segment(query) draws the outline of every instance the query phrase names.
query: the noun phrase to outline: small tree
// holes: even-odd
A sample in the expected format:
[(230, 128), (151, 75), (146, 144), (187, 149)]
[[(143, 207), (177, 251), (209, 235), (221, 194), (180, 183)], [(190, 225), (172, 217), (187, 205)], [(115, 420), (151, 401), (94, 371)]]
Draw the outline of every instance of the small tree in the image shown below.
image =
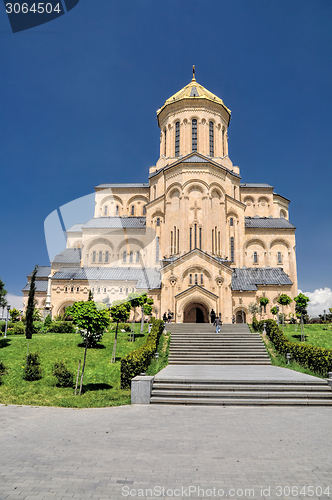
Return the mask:
[(93, 296), (91, 288), (89, 291), (88, 300), (89, 301), (93, 301)]
[(130, 338), (133, 342), (135, 333), (134, 333), (136, 314), (136, 308), (143, 305), (144, 303), (144, 299), (142, 299), (142, 294), (141, 294), (137, 292), (133, 292), (128, 295), (127, 299), (130, 303), (134, 310), (134, 312), (132, 324), (132, 329)]
[(18, 318), (20, 315), (20, 311), (15, 308), (14, 308), (9, 311), (10, 313), (10, 315), (12, 322), (16, 322), (19, 321)]
[(46, 319), (45, 317), (44, 325), (44, 329), (48, 330), (47, 329), (52, 325), (52, 319), (50, 315), (47, 315)]
[(309, 297), (308, 297), (301, 293), (299, 293), (294, 299), (294, 300), (296, 304), (295, 308), (296, 316), (300, 318), (301, 334), (301, 341), (305, 340), (304, 331), (303, 319), (307, 314), (307, 306), (310, 301)]
[(266, 307), (269, 302), (269, 299), (268, 298), (263, 296), (264, 297), (260, 297), (259, 302), (260, 302), (260, 306), (263, 307), (264, 307), (264, 313), (266, 313)]
[(75, 302), (69, 309), (73, 319), (73, 323), (76, 325), (85, 342), (85, 346), (84, 357), (81, 376), (80, 389), (79, 394), (81, 394), (82, 390), (83, 381), (87, 350), (90, 347), (96, 345), (96, 343), (100, 341), (105, 330), (108, 326), (110, 322), (109, 314), (108, 310), (98, 310), (95, 303), (93, 301), (81, 302)]
[(34, 331), (33, 325), (34, 317), (35, 306), (34, 302), (35, 292), (35, 282), (36, 276), (38, 269), (38, 265), (36, 265), (32, 274), (30, 282), (30, 286), (29, 290), (28, 301), (26, 312), (26, 339), (32, 339), (32, 335)]
[(7, 301), (5, 297), (6, 297), (7, 291), (4, 287), (5, 286), (1, 279), (0, 280), (0, 308), (4, 309), (7, 305)]
[(278, 314), (278, 310), (276, 306), (273, 306), (270, 310), (271, 314), (275, 316)]
[(126, 322), (128, 319), (130, 314), (131, 306), (130, 302), (122, 301), (114, 301), (112, 306), (110, 309), (110, 314), (114, 322), (116, 322), (116, 326), (115, 337), (112, 355), (111, 362), (115, 364), (116, 356), (117, 335), (118, 333), (118, 326), (120, 322)]
[(42, 372), (40, 366), (39, 355), (36, 351), (36, 353), (29, 353), (26, 360), (26, 364), (24, 370), (23, 378), (28, 381), (34, 381), (38, 380), (42, 378)]
[(281, 294), (278, 299), (277, 301), (282, 307), (282, 315), (283, 333), (284, 331), (284, 306), (288, 306), (292, 301), (291, 297), (290, 297), (286, 294)]
[(256, 314), (258, 314), (259, 310), (258, 304), (255, 302), (251, 302), (248, 307), (248, 310), (250, 314), (254, 317), (256, 317)]

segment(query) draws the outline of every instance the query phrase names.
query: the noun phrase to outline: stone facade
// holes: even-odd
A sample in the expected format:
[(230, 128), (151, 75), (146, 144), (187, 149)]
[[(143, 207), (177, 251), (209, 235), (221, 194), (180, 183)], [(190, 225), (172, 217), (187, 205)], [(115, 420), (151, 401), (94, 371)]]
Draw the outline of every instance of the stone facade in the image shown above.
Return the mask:
[[(146, 291), (154, 300), (155, 314), (159, 317), (169, 309), (174, 313), (173, 322), (208, 321), (211, 309), (221, 314), (223, 322), (231, 322), (234, 314), (237, 321), (247, 320), (249, 304), (266, 295), (270, 302), (263, 317), (271, 317), (270, 309), (282, 292), (294, 297), (297, 293), (297, 279), (295, 245), (295, 228), (289, 221), (289, 200), (276, 193), (269, 184), (242, 183), (239, 167), (233, 165), (228, 155), (228, 129), (231, 113), (222, 100), (200, 85), (194, 77), (189, 84), (169, 99), (157, 112), (158, 124), (160, 128), (160, 157), (155, 166), (150, 168), (148, 182), (140, 184), (102, 184), (95, 188), (95, 217), (84, 224), (76, 224), (67, 231), (67, 248), (53, 260), (49, 269), (48, 290), (43, 289), (46, 310), (51, 307), (53, 315), (63, 312), (65, 307), (77, 300), (86, 300), (89, 290), (93, 290), (95, 300), (110, 303), (117, 299), (123, 299), (132, 291)], [(294, 303), (285, 310), (286, 314), (294, 312)], [(24, 290), (25, 301), (29, 288), (29, 283)]]

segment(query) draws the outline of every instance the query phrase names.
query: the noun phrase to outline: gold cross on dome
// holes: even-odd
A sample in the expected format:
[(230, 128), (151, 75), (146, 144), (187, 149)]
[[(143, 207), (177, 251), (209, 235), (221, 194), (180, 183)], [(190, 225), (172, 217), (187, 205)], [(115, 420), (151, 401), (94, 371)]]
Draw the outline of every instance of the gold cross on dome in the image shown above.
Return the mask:
[(197, 211), (202, 209), (199, 207), (197, 207), (197, 203), (195, 200), (194, 207), (191, 207), (190, 210), (194, 210), (194, 220), (197, 220)]

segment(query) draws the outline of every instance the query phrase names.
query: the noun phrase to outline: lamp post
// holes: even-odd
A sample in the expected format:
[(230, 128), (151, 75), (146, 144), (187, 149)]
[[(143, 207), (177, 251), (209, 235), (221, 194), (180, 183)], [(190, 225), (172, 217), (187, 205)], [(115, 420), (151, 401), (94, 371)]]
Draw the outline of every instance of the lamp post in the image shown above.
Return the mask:
[(7, 313), (6, 320), (5, 329), (5, 333), (4, 338), (8, 337), (7, 336), (7, 331), (8, 323), (9, 313), (11, 306), (9, 305), (7, 305)]

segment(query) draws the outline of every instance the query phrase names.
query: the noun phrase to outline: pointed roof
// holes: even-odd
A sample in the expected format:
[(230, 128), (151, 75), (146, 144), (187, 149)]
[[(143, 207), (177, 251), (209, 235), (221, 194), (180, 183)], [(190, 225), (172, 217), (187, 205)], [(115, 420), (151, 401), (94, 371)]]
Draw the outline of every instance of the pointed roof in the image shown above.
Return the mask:
[(222, 106), (230, 116), (232, 111), (228, 108), (227, 108), (221, 98), (220, 98), (208, 90), (196, 81), (195, 74), (195, 69), (193, 69), (193, 77), (190, 83), (177, 92), (169, 98), (166, 101), (162, 107), (157, 110), (157, 117), (164, 108), (168, 105), (178, 101), (183, 100), (191, 101), (199, 99), (205, 99), (216, 103)]

